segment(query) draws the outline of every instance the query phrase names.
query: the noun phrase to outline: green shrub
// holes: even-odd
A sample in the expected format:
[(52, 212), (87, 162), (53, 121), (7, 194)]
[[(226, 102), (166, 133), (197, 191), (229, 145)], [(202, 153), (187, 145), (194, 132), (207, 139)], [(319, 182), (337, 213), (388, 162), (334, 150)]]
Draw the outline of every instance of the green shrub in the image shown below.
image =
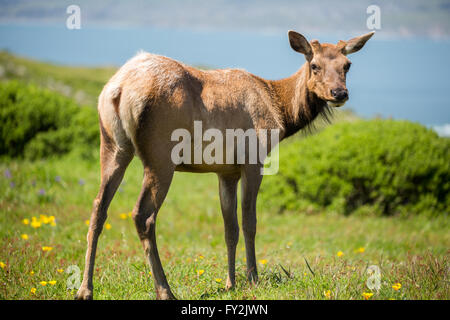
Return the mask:
[(61, 155), (67, 153), (71, 150), (73, 137), (70, 128), (63, 129), (39, 132), (27, 143), (25, 148), (24, 153), (25, 158), (33, 160), (37, 159), (44, 158), (55, 155)]
[(300, 140), (292, 140), (280, 145), (280, 169), (277, 175), (265, 177), (261, 188), (260, 203), (264, 206), (281, 211), (326, 210), (346, 214), (354, 212), (364, 213), (368, 212), (387, 215), (418, 213), (439, 214), (448, 214), (450, 207), (450, 139), (438, 137), (436, 133), (418, 124), (405, 121), (381, 120), (335, 124), (316, 135)]
[(96, 109), (87, 107), (80, 107), (71, 99), (54, 92), (36, 87), (32, 85), (25, 85), (19, 82), (13, 81), (0, 83), (0, 121), (1, 125), (0, 140), (0, 155), (12, 157), (24, 157), (32, 159), (64, 154), (71, 151), (75, 148), (88, 148), (97, 147), (99, 143), (98, 123)]

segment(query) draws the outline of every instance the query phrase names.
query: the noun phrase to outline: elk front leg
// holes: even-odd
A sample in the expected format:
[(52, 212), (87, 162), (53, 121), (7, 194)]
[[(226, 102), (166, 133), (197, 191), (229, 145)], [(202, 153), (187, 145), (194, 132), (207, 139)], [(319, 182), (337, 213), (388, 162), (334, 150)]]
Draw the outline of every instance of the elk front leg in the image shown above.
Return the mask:
[(237, 186), (240, 176), (241, 175), (219, 175), (219, 190), (222, 214), (224, 219), (225, 239), (227, 248), (228, 260), (228, 274), (226, 284), (226, 289), (232, 289), (235, 285), (235, 260), (236, 248), (239, 237), (239, 228), (237, 216)]
[(246, 253), (247, 275), (248, 280), (252, 283), (256, 283), (258, 280), (256, 259), (255, 250), (256, 222), (257, 224), (256, 209), (256, 202), (260, 184), (262, 180), (262, 177), (259, 165), (248, 165), (243, 168), (242, 173), (241, 191), (242, 193), (241, 201), (242, 211), (242, 225), (245, 241)]

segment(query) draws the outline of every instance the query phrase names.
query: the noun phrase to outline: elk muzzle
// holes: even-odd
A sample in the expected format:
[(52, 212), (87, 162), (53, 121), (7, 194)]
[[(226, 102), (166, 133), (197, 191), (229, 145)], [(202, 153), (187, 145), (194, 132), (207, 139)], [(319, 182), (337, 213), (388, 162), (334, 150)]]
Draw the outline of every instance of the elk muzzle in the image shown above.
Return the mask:
[(331, 95), (335, 100), (335, 102), (340, 103), (346, 101), (348, 98), (348, 90), (345, 88), (335, 88), (337, 89), (332, 89), (330, 93), (331, 93)]

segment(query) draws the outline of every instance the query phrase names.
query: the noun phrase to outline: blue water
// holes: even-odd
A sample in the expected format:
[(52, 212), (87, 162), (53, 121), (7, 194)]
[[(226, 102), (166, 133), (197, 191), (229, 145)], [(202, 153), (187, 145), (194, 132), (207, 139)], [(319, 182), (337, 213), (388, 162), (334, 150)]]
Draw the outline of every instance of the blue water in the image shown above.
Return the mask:
[[(150, 28), (83, 28), (79, 30), (69, 30), (62, 26), (0, 25), (0, 49), (6, 49), (17, 54), (54, 63), (77, 65), (115, 65), (119, 66), (141, 49), (171, 57), (189, 64), (194, 64), (220, 68), (242, 68), (262, 77), (270, 79), (279, 79), (290, 75), (296, 71), (304, 61), (303, 56), (290, 49), (286, 34), (261, 34), (230, 32), (203, 32)], [(349, 56), (353, 63), (347, 82), (351, 98), (345, 106), (366, 117), (380, 116), (416, 121), (426, 125), (441, 125), (450, 123), (450, 80), (450, 42), (425, 39), (380, 40), (376, 34), (361, 51)], [(323, 35), (305, 35), (311, 38), (317, 38), (323, 42), (337, 42), (339, 38)]]

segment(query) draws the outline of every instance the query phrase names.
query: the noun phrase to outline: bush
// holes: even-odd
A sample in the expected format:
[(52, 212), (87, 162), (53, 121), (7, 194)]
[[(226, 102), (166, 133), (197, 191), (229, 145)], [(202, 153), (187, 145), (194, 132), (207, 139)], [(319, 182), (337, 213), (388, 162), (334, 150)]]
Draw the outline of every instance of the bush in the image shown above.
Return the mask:
[(79, 107), (73, 100), (56, 93), (30, 85), (25, 85), (16, 81), (0, 83), (0, 122), (2, 127), (0, 134), (0, 155), (12, 157), (23, 157), (34, 159), (56, 155), (61, 155), (71, 151), (75, 148), (91, 147), (98, 147), (99, 139), (97, 116), (95, 109), (87, 107)]
[(448, 214), (450, 207), (450, 139), (438, 137), (436, 133), (418, 124), (405, 121), (381, 120), (373, 120), (338, 124), (330, 127), (318, 134), (301, 140), (292, 140), (280, 146), (280, 170), (277, 175), (265, 177), (261, 190), (260, 201), (264, 206), (281, 211), (314, 210), (325, 210), (348, 214), (355, 212), (364, 213), (368, 212), (386, 215), (415, 213)]

